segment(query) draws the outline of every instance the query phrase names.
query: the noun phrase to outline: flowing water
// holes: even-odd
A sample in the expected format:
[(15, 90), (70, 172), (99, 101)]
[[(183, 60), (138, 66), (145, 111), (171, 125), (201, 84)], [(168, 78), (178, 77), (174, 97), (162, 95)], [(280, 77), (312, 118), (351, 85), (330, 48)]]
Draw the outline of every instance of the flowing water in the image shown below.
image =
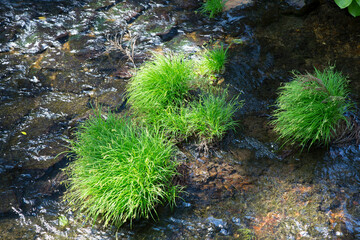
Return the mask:
[[(355, 143), (306, 150), (283, 148), (275, 141), (277, 137), (268, 124), (279, 84), (291, 80), (291, 70), (312, 71), (313, 67), (323, 68), (332, 63), (349, 76), (352, 100), (360, 102), (360, 68), (359, 21), (338, 8), (332, 1), (228, 1), (227, 8), (232, 8), (211, 21), (197, 13), (198, 1), (126, 0), (38, 1), (0, 0), (0, 239), (255, 239), (360, 239), (360, 145)], [(246, 105), (235, 115), (240, 123), (239, 130), (231, 133), (205, 157), (198, 153), (194, 144), (185, 144), (179, 148), (179, 158), (186, 163), (186, 192), (173, 210), (160, 206), (158, 221), (140, 220), (131, 228), (126, 224), (120, 228), (103, 228), (99, 223), (93, 226), (74, 220), (74, 215), (60, 197), (65, 189), (61, 182), (66, 178), (61, 170), (71, 159), (65, 157), (67, 139), (72, 138), (77, 125), (87, 118), (93, 106), (100, 105), (118, 112), (128, 107), (124, 98), (124, 90), (134, 68), (133, 62), (138, 66), (149, 57), (151, 51), (169, 51), (192, 53), (200, 50), (202, 45), (217, 41), (231, 45), (223, 83), (235, 95), (240, 94)], [(128, 43), (136, 38), (133, 61), (127, 56), (132, 48), (119, 49), (118, 42)]]

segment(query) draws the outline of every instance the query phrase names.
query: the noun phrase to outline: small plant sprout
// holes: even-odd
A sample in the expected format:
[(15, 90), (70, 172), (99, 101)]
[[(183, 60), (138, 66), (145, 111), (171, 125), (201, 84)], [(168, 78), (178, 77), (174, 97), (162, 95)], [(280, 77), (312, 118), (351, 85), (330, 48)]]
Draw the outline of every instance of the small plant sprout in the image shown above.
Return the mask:
[(66, 216), (62, 215), (61, 214), (58, 218), (58, 223), (59, 227), (64, 228), (69, 225), (69, 221)]
[(225, 2), (222, 0), (206, 0), (203, 4), (200, 9), (200, 13), (205, 14), (203, 15), (208, 15), (210, 19), (215, 17), (216, 15), (221, 13), (222, 12), (225, 5)]
[(334, 71), (334, 67), (330, 67), (321, 72), (315, 68), (315, 75), (308, 74), (303, 75), (296, 72), (292, 81), (279, 88), (280, 92), (276, 104), (278, 108), (274, 114), (275, 120), (272, 121), (275, 131), (279, 133), (281, 139), (285, 140), (285, 143), (293, 144), (298, 143), (303, 147), (308, 144), (309, 147), (315, 143), (324, 144), (328, 145), (335, 136), (339, 125), (342, 121), (347, 121), (344, 114), (352, 107), (348, 100), (349, 91), (347, 88), (348, 81), (342, 74)]

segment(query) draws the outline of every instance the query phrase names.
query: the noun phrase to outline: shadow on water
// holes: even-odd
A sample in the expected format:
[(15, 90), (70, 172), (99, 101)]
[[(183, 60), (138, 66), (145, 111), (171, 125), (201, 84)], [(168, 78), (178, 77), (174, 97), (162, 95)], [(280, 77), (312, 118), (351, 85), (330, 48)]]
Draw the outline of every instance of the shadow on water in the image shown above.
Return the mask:
[[(248, 1), (230, 0), (227, 6), (237, 6), (211, 21), (196, 13), (197, 1), (126, 1), (66, 1), (0, 1), (0, 183), (0, 214), (0, 238), (5, 239), (123, 239), (250, 239), (255, 236), (259, 239), (349, 239), (360, 238), (360, 148), (357, 144), (316, 148), (300, 153), (296, 147), (281, 148), (269, 123), (277, 89), (281, 83), (291, 80), (291, 70), (303, 72), (336, 63), (336, 68), (349, 76), (353, 100), (359, 102), (360, 55), (356, 33), (360, 31), (358, 21), (339, 9), (332, 1)], [(126, 225), (119, 229), (103, 229), (100, 224), (92, 226), (75, 221), (73, 214), (60, 199), (65, 187), (60, 183), (67, 178), (61, 170), (69, 161), (63, 154), (55, 159), (56, 155), (66, 150), (66, 139), (72, 138), (77, 125), (89, 116), (93, 104), (119, 111), (127, 108), (123, 94), (128, 80), (132, 75), (133, 65), (124, 52), (111, 46), (111, 39), (126, 29), (138, 37), (134, 61), (139, 66), (149, 55), (150, 51), (176, 51), (195, 52), (210, 41), (220, 41), (231, 46), (223, 84), (234, 95), (240, 94), (246, 105), (235, 115), (241, 124), (237, 132), (230, 132), (221, 143), (210, 151), (210, 157), (199, 155), (194, 144), (185, 144), (180, 147), (178, 157), (187, 165), (187, 189), (173, 211), (165, 207), (159, 208), (159, 221), (143, 220), (135, 223), (133, 230)]]

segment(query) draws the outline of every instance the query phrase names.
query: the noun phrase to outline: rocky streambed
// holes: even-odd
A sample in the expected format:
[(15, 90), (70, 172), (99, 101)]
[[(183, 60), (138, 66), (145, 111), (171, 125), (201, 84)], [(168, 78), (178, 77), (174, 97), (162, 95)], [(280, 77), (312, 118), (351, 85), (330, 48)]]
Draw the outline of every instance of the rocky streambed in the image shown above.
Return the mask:
[[(0, 239), (247, 239), (360, 239), (360, 145), (354, 142), (302, 151), (296, 148), (281, 148), (276, 136), (269, 124), (278, 86), (291, 79), (291, 70), (303, 72), (336, 64), (336, 69), (349, 76), (352, 100), (360, 101), (360, 66), (359, 19), (353, 18), (345, 11), (340, 10), (333, 1), (274, 1), (228, 0), (224, 14), (210, 20), (197, 13), (199, 1), (128, 0), (124, 1), (70, 1), (66, 0), (48, 1), (34, 1), (0, 0), (0, 151)], [(135, 68), (125, 49), (120, 49), (116, 44), (125, 30), (124, 43), (136, 38), (133, 61), (138, 66), (149, 57), (151, 51), (171, 51), (191, 53), (200, 50), (202, 45), (218, 41), (231, 46), (226, 70), (220, 83), (235, 95), (240, 94), (246, 105), (235, 115), (239, 123), (238, 131), (231, 132), (205, 156), (198, 152), (196, 144), (190, 143), (179, 146), (178, 159), (186, 163), (183, 167), (187, 189), (174, 211), (164, 207), (159, 209), (159, 221), (141, 220), (131, 230), (128, 225), (118, 229), (103, 229), (101, 225), (92, 226), (76, 221), (61, 198), (65, 187), (60, 183), (66, 178), (62, 170), (72, 158), (65, 154), (68, 139), (72, 137), (77, 125), (87, 118), (93, 106), (100, 106), (120, 112), (129, 107), (124, 98), (124, 89)], [(358, 119), (359, 113), (356, 107), (354, 117)]]

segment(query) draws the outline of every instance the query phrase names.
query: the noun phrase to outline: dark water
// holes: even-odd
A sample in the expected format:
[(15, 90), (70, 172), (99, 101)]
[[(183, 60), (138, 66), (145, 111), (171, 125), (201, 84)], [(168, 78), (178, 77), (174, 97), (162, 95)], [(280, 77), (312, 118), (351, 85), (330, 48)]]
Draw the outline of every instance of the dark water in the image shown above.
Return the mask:
[[(187, 1), (45, 1), (8, 1), (0, 0), (0, 198), (0, 239), (251, 239), (254, 235), (259, 239), (360, 239), (360, 145), (353, 143), (342, 146), (323, 147), (300, 153), (298, 148), (280, 148), (275, 135), (268, 123), (278, 86), (291, 78), (291, 70), (312, 71), (313, 67), (322, 68), (332, 64), (349, 76), (352, 99), (358, 102), (360, 89), (360, 45), (357, 34), (360, 30), (359, 19), (354, 19), (341, 10), (331, 1), (313, 2), (303, 7), (302, 1), (230, 1), (241, 5), (210, 21), (186, 7)], [(232, 94), (240, 94), (246, 105), (236, 116), (241, 124), (237, 132), (229, 133), (217, 147), (211, 150), (208, 158), (199, 155), (194, 144), (186, 144), (179, 149), (179, 157), (188, 165), (187, 192), (173, 211), (165, 207), (159, 209), (159, 221), (141, 220), (131, 229), (126, 225), (119, 229), (111, 228), (103, 229), (101, 225), (91, 226), (74, 220), (74, 215), (60, 199), (65, 188), (60, 182), (66, 178), (61, 170), (70, 160), (59, 154), (66, 150), (66, 140), (72, 137), (78, 123), (87, 118), (92, 106), (98, 105), (119, 111), (124, 108), (123, 93), (134, 66), (124, 52), (116, 48), (113, 43), (126, 28), (132, 35), (124, 36), (124, 43), (137, 36), (133, 60), (138, 66), (155, 51), (195, 52), (210, 41), (231, 44), (223, 85), (228, 87)]]

